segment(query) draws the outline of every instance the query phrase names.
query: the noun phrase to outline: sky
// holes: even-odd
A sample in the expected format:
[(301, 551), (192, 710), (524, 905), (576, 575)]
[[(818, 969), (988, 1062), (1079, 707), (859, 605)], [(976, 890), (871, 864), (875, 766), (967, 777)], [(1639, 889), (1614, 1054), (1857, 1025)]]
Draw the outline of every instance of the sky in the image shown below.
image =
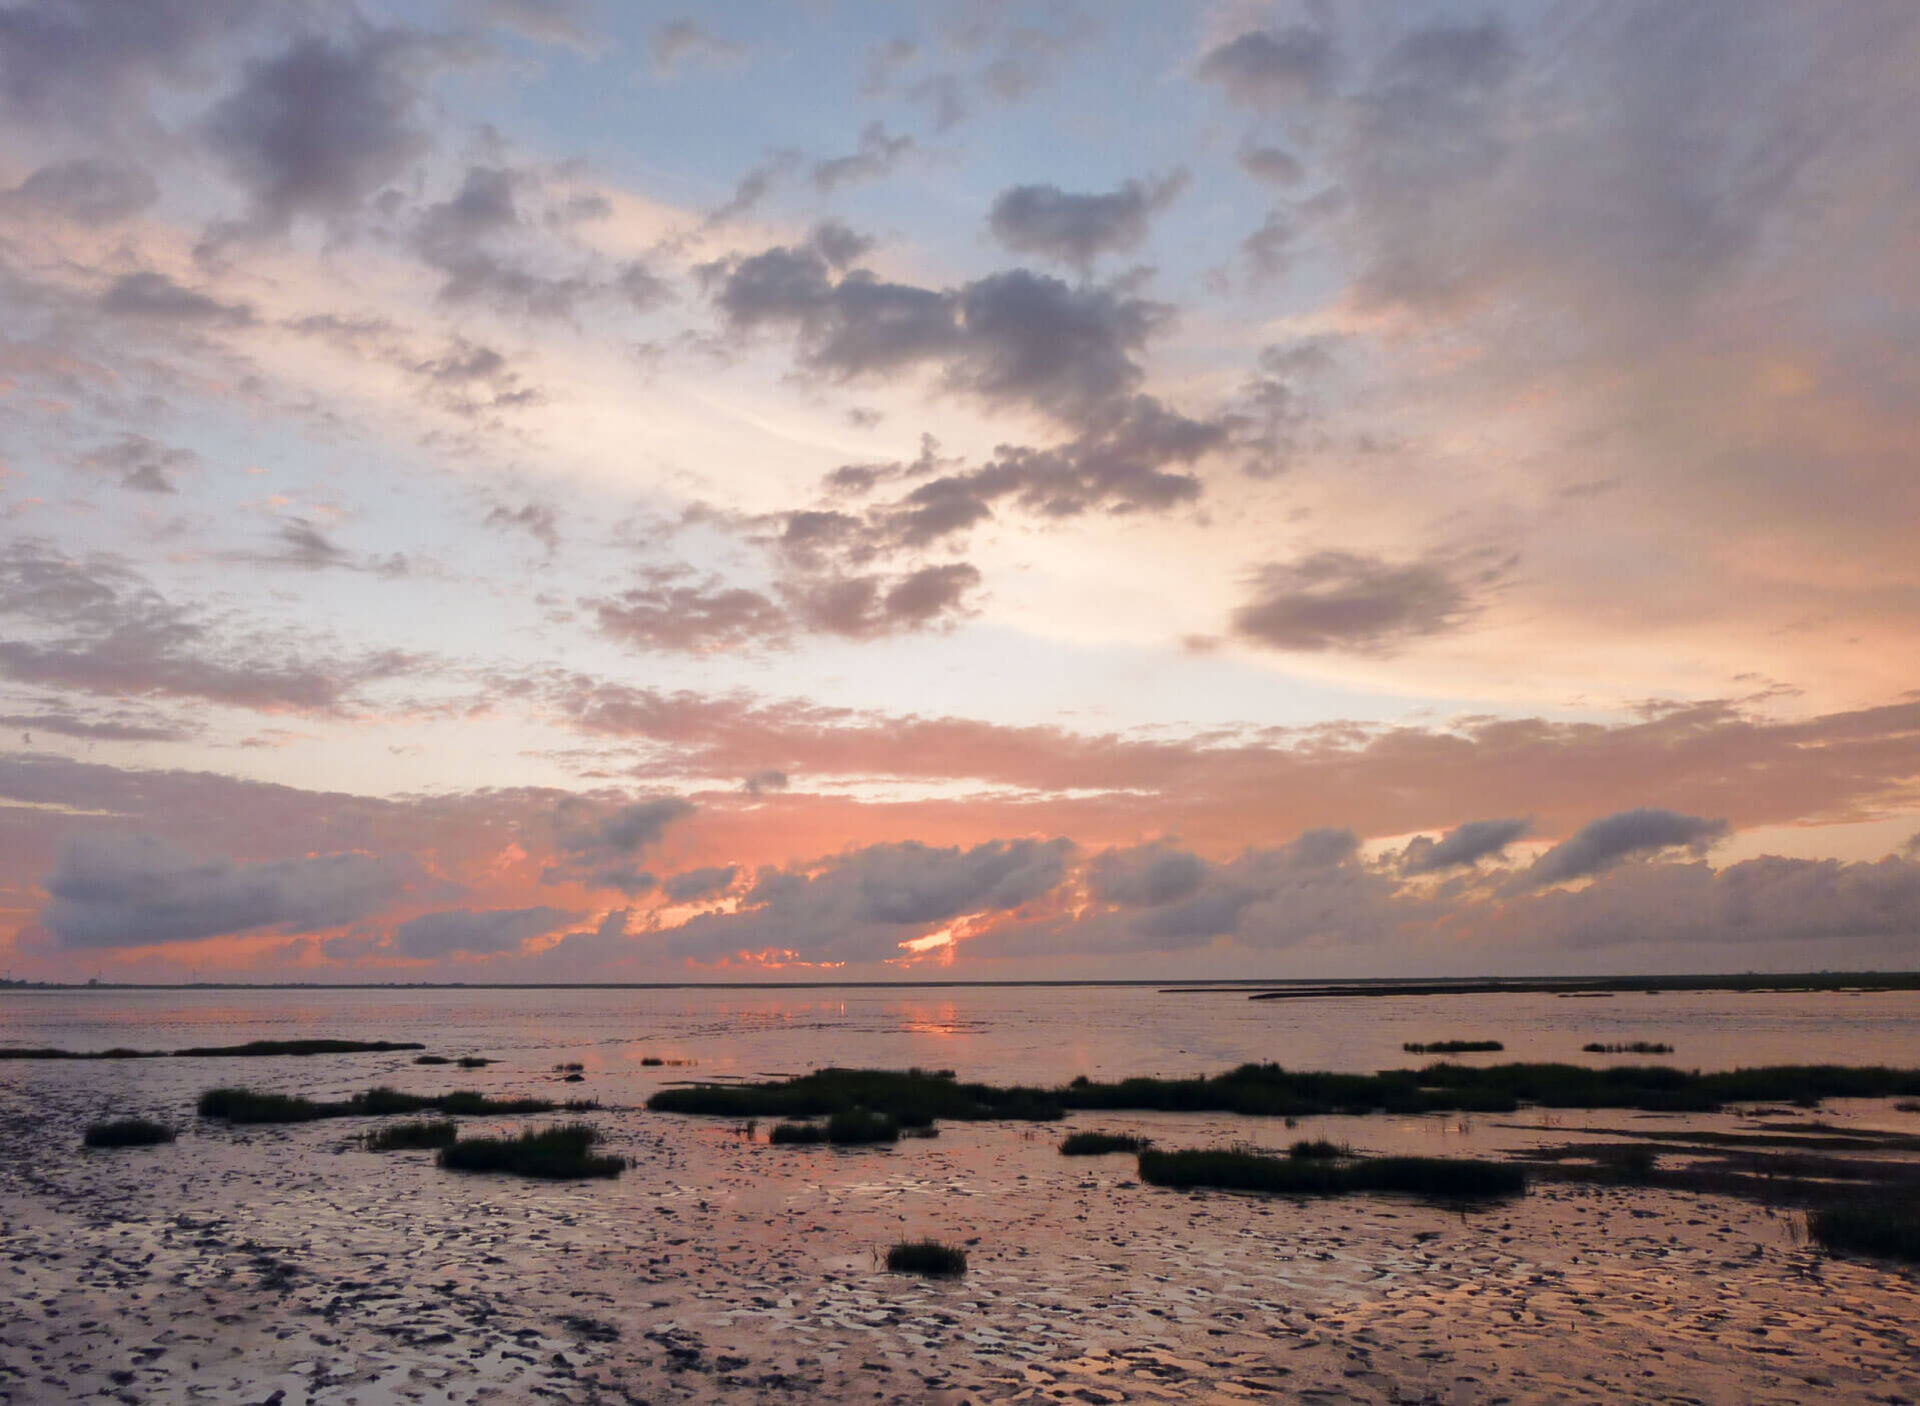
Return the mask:
[(409, 982), (1209, 978), (1906, 968), (1920, 953), (1920, 8), (1905, 1), (1687, 3), (733, 3), (0, 0), (0, 969), (34, 980)]

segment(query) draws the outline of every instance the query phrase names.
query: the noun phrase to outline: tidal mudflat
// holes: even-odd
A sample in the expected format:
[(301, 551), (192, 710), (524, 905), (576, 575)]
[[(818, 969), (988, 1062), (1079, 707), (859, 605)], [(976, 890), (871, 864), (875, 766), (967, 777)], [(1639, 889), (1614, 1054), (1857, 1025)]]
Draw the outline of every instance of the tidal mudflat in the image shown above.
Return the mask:
[[(817, 1021), (806, 1036), (630, 1034), (629, 1046), (519, 1035), (431, 1042), (501, 1056), (483, 1071), (421, 1068), (406, 1054), (354, 1054), (209, 1067), (199, 1061), (15, 1064), (0, 1079), (0, 1400), (327, 1403), (833, 1401), (1837, 1401), (1920, 1401), (1920, 1273), (1895, 1261), (1832, 1256), (1810, 1242), (1800, 1207), (1660, 1183), (1666, 1173), (1803, 1137), (1814, 1155), (1904, 1163), (1916, 1156), (1877, 1134), (1920, 1137), (1920, 1116), (1893, 1098), (1830, 1098), (1819, 1109), (1736, 1103), (1712, 1112), (1547, 1109), (1277, 1117), (1074, 1108), (1053, 1121), (941, 1120), (939, 1138), (840, 1147), (770, 1145), (771, 1121), (649, 1112), (646, 1097), (714, 1067), (764, 1079), (795, 1073), (795, 1054), (865, 1053), (874, 1031)], [(363, 1136), (405, 1115), (246, 1125), (195, 1117), (197, 1094), (228, 1080), (334, 1103), (386, 1082), (431, 1096), (471, 1087), (498, 1101), (562, 1098), (555, 1062), (584, 1063), (600, 1154), (625, 1160), (620, 1176), (559, 1182), (441, 1170), (434, 1149), (366, 1151)], [(1061, 1156), (1061, 1142), (1077, 1130), (1143, 1138), (1166, 1150), (1243, 1145), (1282, 1157), (1303, 1141), (1355, 1156), (1529, 1157), (1526, 1194), (1472, 1205), (1372, 1193), (1306, 1198), (1144, 1184), (1134, 1155)], [(1661, 1145), (1653, 1178), (1556, 1179), (1556, 1168), (1598, 1163), (1595, 1148)], [(88, 1123), (146, 1115), (177, 1131), (169, 1145), (85, 1149)], [(945, 1278), (888, 1271), (891, 1247), (930, 1239), (965, 1253), (965, 1272)], [(456, 1115), (461, 1138), (517, 1134), (563, 1115)], [(1438, 1028), (1489, 1030), (1523, 1047), (1544, 1037), (1497, 1024), (1484, 1006)], [(947, 1035), (961, 1082), (1006, 1076)], [(1088, 1065), (1097, 1083), (1147, 1072), (1109, 1060)], [(666, 1048), (696, 1067), (642, 1066), (638, 1052)]]

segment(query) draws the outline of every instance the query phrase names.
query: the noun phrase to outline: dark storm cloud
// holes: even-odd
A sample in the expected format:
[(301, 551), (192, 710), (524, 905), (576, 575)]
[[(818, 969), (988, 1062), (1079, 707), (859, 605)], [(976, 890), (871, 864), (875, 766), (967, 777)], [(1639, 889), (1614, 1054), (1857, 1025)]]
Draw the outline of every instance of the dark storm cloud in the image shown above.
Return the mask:
[(1199, 856), (1161, 844), (1148, 844), (1131, 849), (1103, 851), (1088, 866), (1088, 892), (1096, 901), (1115, 905), (1150, 906), (1184, 899), (1198, 890), (1205, 878), (1209, 867)]
[(182, 471), (195, 467), (200, 459), (192, 450), (162, 444), (145, 435), (128, 433), (116, 441), (81, 455), (78, 462), (86, 469), (115, 476), (122, 487), (143, 492), (168, 494), (177, 492), (176, 476)]
[(900, 957), (900, 945), (963, 915), (1012, 911), (1047, 894), (1063, 881), (1071, 845), (1066, 841), (1017, 840), (988, 842), (969, 849), (932, 847), (915, 842), (875, 845), (843, 854), (815, 868), (762, 869), (733, 914), (705, 914), (662, 936), (670, 955), (711, 960), (740, 952), (789, 951), (808, 961), (869, 961)]
[(1658, 808), (1638, 808), (1594, 820), (1541, 856), (1515, 882), (1523, 887), (1536, 887), (1596, 875), (1630, 858), (1681, 848), (1700, 854), (1729, 833), (1728, 821), (1689, 816)]
[(1418, 638), (1445, 633), (1458, 627), (1475, 607), (1468, 587), (1474, 580), (1487, 581), (1490, 567), (1468, 576), (1434, 560), (1401, 564), (1362, 554), (1326, 550), (1289, 564), (1266, 566), (1256, 576), (1254, 598), (1233, 614), (1234, 633), (1256, 643), (1283, 650), (1385, 652)]
[(247, 233), (281, 233), (300, 215), (332, 220), (352, 214), (383, 185), (399, 177), (428, 144), (420, 119), (426, 75), (454, 53), (446, 44), (403, 30), (362, 30), (339, 42), (315, 35), (297, 39), (279, 54), (249, 64), (240, 86), (213, 108), (207, 123), (207, 143), (248, 194), (252, 208)]
[(591, 888), (615, 888), (633, 897), (651, 890), (657, 882), (652, 874), (639, 868), (637, 861), (644, 852), (658, 845), (669, 825), (695, 812), (692, 804), (676, 797), (659, 797), (614, 807), (571, 796), (560, 801), (553, 818), (557, 861), (542, 873), (544, 883), (577, 882)]
[(1438, 842), (1424, 835), (1412, 839), (1400, 855), (1400, 866), (1403, 872), (1414, 874), (1432, 873), (1472, 865), (1486, 857), (1503, 854), (1507, 846), (1530, 831), (1531, 823), (1528, 819), (1497, 819), (1466, 823), (1447, 831)]
[(704, 267), (702, 273), (730, 330), (740, 335), (764, 327), (790, 327), (798, 336), (798, 359), (807, 370), (838, 381), (895, 373), (930, 365), (938, 368), (945, 388), (996, 404), (1029, 406), (1071, 423), (1094, 420), (1118, 398), (1134, 392), (1144, 374), (1135, 357), (1172, 316), (1171, 308), (1111, 287), (1077, 285), (1022, 269), (1000, 272), (947, 291), (884, 281), (862, 268), (837, 277), (825, 257), (815, 248), (782, 246)]
[(727, 890), (740, 872), (737, 865), (702, 867), (671, 876), (662, 881), (661, 888), (667, 898), (676, 903), (688, 903), (717, 896)]
[(224, 303), (208, 295), (185, 287), (163, 274), (147, 271), (122, 276), (109, 287), (99, 300), (102, 310), (115, 316), (188, 326), (246, 326), (255, 320), (249, 305)]
[(1320, 100), (1329, 94), (1340, 62), (1332, 38), (1325, 30), (1296, 24), (1279, 30), (1252, 30), (1209, 51), (1198, 68), (1201, 79), (1218, 84), (1232, 101), (1253, 108), (1283, 107)]
[(115, 948), (229, 935), (266, 928), (294, 931), (331, 927), (361, 919), (396, 900), (418, 874), (413, 863), (353, 853), (257, 863), (196, 862), (150, 835), (100, 835), (75, 837), (62, 852), (57, 868), (42, 884), (52, 898), (39, 919), (64, 947)]
[(36, 169), (18, 186), (0, 196), (0, 204), (50, 212), (84, 225), (114, 224), (148, 208), (158, 200), (159, 186), (145, 169), (113, 161), (83, 158), (54, 162)]
[(525, 940), (577, 920), (581, 915), (545, 905), (530, 908), (479, 911), (464, 909), (427, 913), (401, 924), (394, 932), (394, 947), (405, 957), (431, 959), (458, 953), (482, 955), (516, 951)]
[(989, 227), (1000, 243), (1012, 251), (1042, 255), (1085, 270), (1102, 253), (1124, 252), (1137, 247), (1146, 238), (1151, 217), (1172, 203), (1189, 182), (1185, 171), (1179, 171), (1165, 178), (1147, 181), (1130, 180), (1114, 191), (1099, 194), (1066, 192), (1053, 185), (1023, 185), (1008, 189), (996, 199), (989, 213)]
[(45, 544), (27, 538), (0, 549), (0, 614), (18, 623), (0, 642), (0, 676), (20, 682), (122, 696), (149, 695), (198, 698), (234, 707), (335, 711), (357, 686), (404, 671), (415, 661), (396, 655), (375, 655), (354, 662), (289, 660), (285, 646), (252, 648), (221, 643), (193, 613), (168, 601), (122, 563), (102, 555), (70, 561)]

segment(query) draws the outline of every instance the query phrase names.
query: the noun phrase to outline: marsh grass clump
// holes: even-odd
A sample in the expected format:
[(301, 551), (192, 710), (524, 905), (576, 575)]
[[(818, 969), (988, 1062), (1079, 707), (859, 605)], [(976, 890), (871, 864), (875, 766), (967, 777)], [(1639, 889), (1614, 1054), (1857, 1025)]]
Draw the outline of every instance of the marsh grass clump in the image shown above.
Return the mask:
[(1620, 1054), (1661, 1055), (1673, 1053), (1673, 1046), (1667, 1043), (1644, 1041), (1634, 1041), (1623, 1043), (1590, 1042), (1582, 1046), (1583, 1053), (1600, 1054)]
[(114, 1148), (172, 1143), (176, 1136), (171, 1128), (152, 1120), (143, 1118), (124, 1119), (91, 1123), (87, 1126), (83, 1139), (84, 1146), (98, 1148)]
[(502, 1172), (525, 1177), (553, 1180), (617, 1177), (627, 1166), (624, 1157), (595, 1154), (591, 1149), (602, 1139), (598, 1130), (586, 1123), (571, 1123), (523, 1132), (516, 1137), (460, 1139), (441, 1149), (436, 1160), (442, 1169), (469, 1172)]
[(440, 1120), (420, 1120), (387, 1125), (366, 1134), (362, 1140), (364, 1149), (375, 1152), (445, 1148), (453, 1144), (457, 1137), (457, 1124), (450, 1119)]
[(461, 1069), (473, 1069), (485, 1067), (497, 1061), (487, 1057), (470, 1055), (460, 1057), (456, 1062)]
[(1327, 1139), (1303, 1140), (1293, 1142), (1288, 1151), (1289, 1158), (1315, 1160), (1327, 1160), (1352, 1156), (1351, 1146), (1336, 1144)]
[(360, 1041), (329, 1039), (303, 1039), (278, 1041), (255, 1041), (233, 1046), (195, 1047), (169, 1051), (144, 1050), (116, 1047), (102, 1051), (73, 1051), (47, 1047), (23, 1048), (0, 1048), (0, 1060), (113, 1060), (179, 1057), (231, 1057), (305, 1056), (340, 1053), (401, 1051), (423, 1049), (424, 1045), (418, 1042)]
[(504, 1115), (553, 1111), (552, 1101), (536, 1099), (490, 1099), (476, 1091), (459, 1091), (437, 1096), (411, 1095), (382, 1086), (352, 1096), (348, 1100), (318, 1102), (299, 1097), (230, 1087), (208, 1090), (201, 1095), (196, 1106), (201, 1117), (241, 1124), (292, 1123), (347, 1116), (382, 1116), (430, 1112), (471, 1115)]
[(1903, 1200), (1838, 1204), (1808, 1212), (1809, 1237), (1831, 1253), (1849, 1253), (1920, 1262), (1920, 1200), (1910, 1197)]
[(829, 1117), (825, 1130), (827, 1141), (836, 1145), (858, 1145), (896, 1142), (900, 1135), (900, 1124), (890, 1115), (860, 1108), (833, 1112)]
[(968, 1265), (965, 1250), (930, 1239), (898, 1242), (889, 1248), (886, 1257), (886, 1267), (890, 1272), (918, 1274), (926, 1277), (949, 1278), (963, 1276)]
[(1138, 1153), (1151, 1145), (1151, 1140), (1142, 1136), (1095, 1131), (1083, 1131), (1069, 1134), (1059, 1145), (1060, 1154), (1067, 1156), (1089, 1156), (1120, 1152)]
[(440, 1066), (452, 1063), (450, 1057), (439, 1055), (428, 1054), (418, 1056), (412, 1061), (415, 1065), (428, 1066)]
[(936, 1120), (971, 1121), (998, 1119), (1046, 1121), (1062, 1117), (1061, 1101), (1054, 1092), (1022, 1087), (1001, 1088), (957, 1081), (950, 1071), (827, 1069), (792, 1079), (749, 1084), (694, 1084), (659, 1090), (649, 1098), (647, 1106), (654, 1111), (724, 1116), (732, 1118), (765, 1117), (792, 1119), (821, 1117), (860, 1108), (889, 1116), (899, 1123), (924, 1126)]
[(1160, 1151), (1148, 1149), (1138, 1157), (1142, 1182), (1179, 1189), (1203, 1187), (1297, 1195), (1341, 1195), (1368, 1192), (1403, 1193), (1444, 1200), (1471, 1200), (1522, 1194), (1526, 1185), (1525, 1170), (1510, 1163), (1423, 1157), (1342, 1158), (1282, 1157), (1242, 1148)]
[(824, 1144), (827, 1140), (827, 1130), (824, 1125), (812, 1123), (783, 1122), (775, 1125), (770, 1131), (769, 1142), (776, 1145), (809, 1145)]
[(640, 1062), (643, 1067), (659, 1067), (664, 1066), (665, 1062), (664, 1058), (659, 1056), (644, 1056)]
[(1454, 1039), (1427, 1043), (1413, 1042), (1402, 1043), (1403, 1052), (1418, 1054), (1447, 1054), (1499, 1052), (1504, 1050), (1504, 1044), (1496, 1040), (1475, 1040)]

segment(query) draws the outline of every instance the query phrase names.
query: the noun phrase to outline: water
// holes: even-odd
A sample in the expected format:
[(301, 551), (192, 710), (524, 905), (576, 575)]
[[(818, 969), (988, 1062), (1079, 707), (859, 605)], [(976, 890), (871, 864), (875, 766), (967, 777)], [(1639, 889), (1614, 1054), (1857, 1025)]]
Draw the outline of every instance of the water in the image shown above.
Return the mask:
[[(96, 1050), (119, 1045), (159, 1049), (303, 1037), (419, 1040), (436, 1053), (497, 1056), (507, 1069), (548, 1072), (555, 1063), (581, 1061), (601, 1094), (638, 1095), (666, 1080), (794, 1074), (828, 1065), (954, 1069), (962, 1078), (1001, 1083), (1216, 1072), (1248, 1060), (1272, 1060), (1293, 1068), (1366, 1072), (1410, 1063), (1402, 1043), (1461, 1038), (1501, 1040), (1505, 1052), (1464, 1059), (1603, 1063), (1629, 1057), (1584, 1055), (1585, 1043), (1665, 1042), (1675, 1051), (1659, 1061), (1703, 1071), (1769, 1063), (1920, 1064), (1920, 992), (1704, 993), (1622, 994), (1606, 999), (1568, 999), (1540, 993), (1256, 1001), (1229, 989), (1177, 995), (1142, 986), (1024, 986), (1020, 987), (18, 991), (0, 993), (0, 1043)], [(286, 1069), (288, 1061), (251, 1062), (255, 1075)], [(686, 1063), (643, 1067), (647, 1056)]]

